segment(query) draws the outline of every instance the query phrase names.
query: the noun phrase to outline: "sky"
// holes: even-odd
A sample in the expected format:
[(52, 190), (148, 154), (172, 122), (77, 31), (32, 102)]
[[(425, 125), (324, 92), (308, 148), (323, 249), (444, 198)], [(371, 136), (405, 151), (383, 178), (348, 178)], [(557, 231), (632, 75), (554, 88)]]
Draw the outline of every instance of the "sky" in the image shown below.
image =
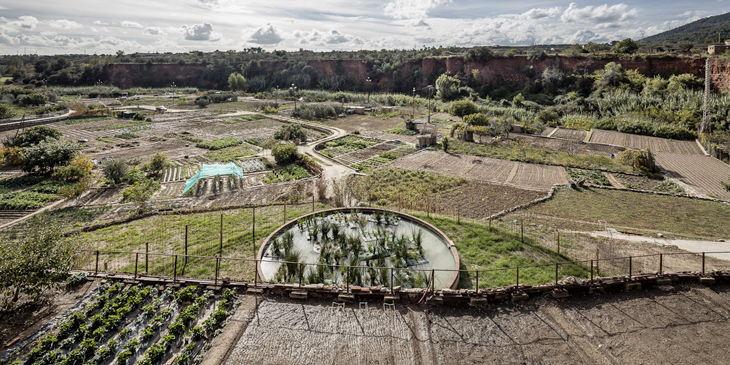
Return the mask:
[(639, 39), (677, 27), (701, 18), (730, 12), (730, 0), (650, 0), (617, 2), (597, 1), (552, 1), (428, 0), (268, 0), (251, 1), (229, 0), (0, 0), (0, 54), (115, 54), (119, 49), (126, 53), (147, 52), (223, 51), (259, 47), (269, 50), (300, 50), (419, 49), (423, 47), (496, 45), (567, 44), (594, 42), (602, 43), (627, 38)]

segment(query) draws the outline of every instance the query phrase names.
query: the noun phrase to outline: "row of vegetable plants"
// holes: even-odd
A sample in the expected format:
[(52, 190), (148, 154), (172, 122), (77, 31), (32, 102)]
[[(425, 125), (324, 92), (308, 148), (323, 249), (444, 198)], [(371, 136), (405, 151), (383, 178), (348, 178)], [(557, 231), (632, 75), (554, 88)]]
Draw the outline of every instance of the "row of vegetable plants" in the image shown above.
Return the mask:
[(157, 365), (173, 358), (175, 364), (196, 364), (200, 362), (210, 340), (220, 333), (230, 313), (237, 305), (235, 292), (229, 288), (223, 291), (218, 301), (212, 291), (202, 292), (192, 285), (176, 291), (169, 287), (161, 292), (153, 286), (130, 286), (119, 282), (102, 284), (94, 296), (86, 300), (79, 309), (68, 315), (52, 330), (33, 343), (34, 347), (23, 357), (13, 363), (13, 365), (77, 365), (87, 364), (106, 365), (115, 361), (119, 365), (133, 364), (138, 365)]

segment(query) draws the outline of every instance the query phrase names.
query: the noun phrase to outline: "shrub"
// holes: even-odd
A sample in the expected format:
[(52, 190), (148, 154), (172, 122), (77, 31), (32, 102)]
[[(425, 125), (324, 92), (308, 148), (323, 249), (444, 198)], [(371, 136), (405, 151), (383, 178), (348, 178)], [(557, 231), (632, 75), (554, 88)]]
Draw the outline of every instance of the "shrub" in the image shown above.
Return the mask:
[(477, 113), (477, 109), (476, 105), (473, 101), (469, 100), (460, 100), (458, 101), (452, 102), (449, 108), (449, 114), (451, 115), (460, 117), (464, 122), (464, 117), (468, 115), (472, 115)]
[(307, 142), (307, 135), (305, 131), (300, 124), (291, 123), (282, 125), (281, 129), (274, 133), (274, 138), (285, 141), (298, 139), (303, 142)]
[(160, 173), (167, 165), (167, 156), (161, 152), (157, 152), (152, 158), (149, 162), (148, 169), (149, 167), (149, 171), (156, 175)]
[(298, 153), (296, 145), (292, 143), (282, 143), (275, 145), (272, 149), (272, 153), (278, 165), (285, 165), (289, 163), (293, 162), (298, 159), (299, 154)]
[(106, 179), (110, 181), (114, 184), (119, 184), (125, 181), (126, 175), (128, 169), (128, 165), (124, 161), (118, 160), (106, 161), (102, 166), (102, 171)]
[(196, 144), (196, 147), (201, 148), (212, 150), (217, 150), (225, 148), (240, 145), (244, 142), (240, 140), (233, 137), (223, 137), (209, 142), (200, 142)]
[(67, 141), (48, 140), (31, 147), (24, 148), (20, 155), (22, 161), (21, 168), (24, 172), (45, 174), (53, 171), (58, 166), (63, 166), (69, 164), (83, 147), (83, 146), (75, 142)]
[(93, 163), (85, 156), (80, 155), (76, 155), (76, 157), (70, 162), (68, 166), (63, 166), (58, 169), (52, 176), (53, 178), (66, 181), (77, 181), (91, 174), (93, 166)]
[(28, 147), (36, 145), (46, 140), (58, 140), (62, 136), (62, 132), (55, 128), (47, 126), (34, 126), (18, 134), (18, 136), (13, 139), (12, 145), (18, 147)]
[(345, 108), (338, 104), (304, 104), (298, 106), (296, 110), (292, 110), (291, 115), (293, 117), (308, 120), (321, 119), (334, 118), (345, 112)]

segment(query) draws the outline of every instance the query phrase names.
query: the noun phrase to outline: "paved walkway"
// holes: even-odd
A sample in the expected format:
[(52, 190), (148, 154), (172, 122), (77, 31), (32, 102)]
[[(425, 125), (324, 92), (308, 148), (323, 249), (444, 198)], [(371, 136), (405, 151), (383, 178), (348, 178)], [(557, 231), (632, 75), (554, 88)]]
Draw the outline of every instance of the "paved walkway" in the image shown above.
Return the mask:
[(730, 243), (724, 242), (697, 240), (674, 239), (642, 236), (624, 234), (616, 232), (604, 231), (595, 231), (593, 232), (585, 232), (592, 236), (597, 237), (605, 237), (614, 239), (618, 239), (636, 242), (643, 242), (650, 243), (662, 246), (674, 245), (683, 250), (695, 253), (710, 252), (729, 252), (727, 253), (708, 253), (705, 255), (724, 260), (730, 260)]

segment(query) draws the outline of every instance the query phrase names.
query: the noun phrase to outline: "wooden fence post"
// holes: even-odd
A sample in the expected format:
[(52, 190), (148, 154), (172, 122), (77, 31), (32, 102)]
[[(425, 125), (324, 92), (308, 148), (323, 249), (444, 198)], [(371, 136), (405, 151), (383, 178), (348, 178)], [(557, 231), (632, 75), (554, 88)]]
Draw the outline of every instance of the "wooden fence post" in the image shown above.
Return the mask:
[(520, 230), (521, 242), (524, 243), (524, 226), (522, 218), (520, 221)]
[(593, 271), (594, 265), (594, 261), (592, 260), (590, 260), (590, 276), (591, 284), (593, 283), (594, 269)]
[(220, 257), (217, 257), (216, 260), (216, 264), (215, 277), (214, 286), (217, 286), (217, 284), (219, 273)]
[(301, 284), (302, 280), (302, 263), (299, 263), (299, 268), (298, 272), (299, 280), (298, 286), (299, 284), (299, 288), (301, 288), (302, 282)]
[(519, 287), (519, 266), (517, 266), (516, 269), (516, 286)]
[(558, 229), (557, 234), (557, 252), (559, 256), (560, 253), (560, 232)]
[(477, 269), (476, 274), (476, 291), (478, 294), (479, 288), (479, 272)]
[(188, 257), (187, 259), (188, 251), (188, 225), (186, 225), (185, 228), (185, 233), (184, 252), (185, 256), (184, 260), (186, 266), (187, 265)]
[(348, 265), (346, 268), (346, 293), (349, 294), (349, 274), (350, 268)]
[(705, 273), (705, 252), (702, 252), (702, 275), (706, 274)]
[(431, 278), (431, 287), (432, 295), (436, 294), (435, 293), (435, 271), (436, 270), (432, 269)]
[(596, 274), (599, 275), (600, 275), (600, 257), (599, 252), (600, 254), (599, 248), (596, 248), (596, 261), (595, 265), (596, 269)]
[(555, 266), (555, 284), (557, 287), (559, 279), (558, 273), (559, 269), (559, 263), (556, 263)]
[(99, 262), (99, 250), (96, 250), (96, 258), (95, 271), (95, 275), (98, 274)]
[(138, 270), (138, 264), (139, 252), (135, 253), (135, 265), (134, 278), (136, 281)]
[(392, 295), (394, 293), (393, 289), (394, 287), (394, 269), (392, 266), (390, 269), (390, 291)]
[(284, 202), (283, 211), (283, 220), (282, 224), (286, 223), (286, 206), (287, 206), (286, 202)]
[(254, 255), (256, 254), (255, 251), (255, 207), (256, 206), (252, 207), (252, 245), (254, 249)]
[(633, 257), (629, 256), (629, 280), (631, 280), (632, 272), (632, 258)]
[(257, 287), (258, 285), (258, 271), (259, 261), (255, 259), (254, 261), (255, 267), (255, 278), (254, 287)]

